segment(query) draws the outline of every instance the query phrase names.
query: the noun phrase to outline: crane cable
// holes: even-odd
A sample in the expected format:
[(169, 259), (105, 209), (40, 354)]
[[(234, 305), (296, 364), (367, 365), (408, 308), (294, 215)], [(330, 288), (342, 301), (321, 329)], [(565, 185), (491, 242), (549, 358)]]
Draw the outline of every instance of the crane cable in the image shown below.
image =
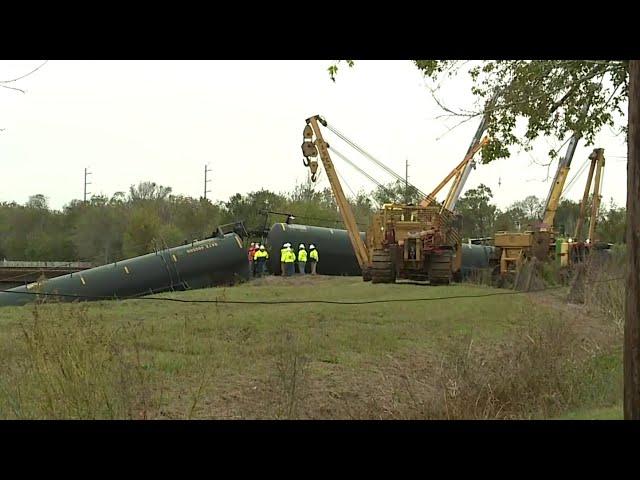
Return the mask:
[[(328, 129), (346, 143), (366, 157), (399, 181), (406, 182), (405, 178), (398, 174), (389, 167), (379, 160), (377, 159), (367, 152), (361, 147), (347, 137), (332, 125), (326, 122), (326, 128)], [(407, 182), (407, 185), (411, 186), (418, 193), (424, 197), (429, 196), (414, 185)]]
[(356, 196), (356, 195), (354, 191), (346, 180), (342, 174), (340, 174), (336, 169), (336, 174), (339, 178), (343, 184), (345, 184), (352, 195), (354, 199)]
[(587, 158), (565, 187), (562, 192), (560, 198), (564, 197), (575, 184), (577, 179), (583, 174), (590, 162), (590, 158)]
[(368, 178), (371, 182), (375, 183), (378, 187), (382, 189), (388, 194), (392, 194), (392, 192), (388, 190), (386, 186), (385, 186), (380, 182), (364, 170), (359, 167), (353, 162), (350, 160), (343, 154), (337, 150), (333, 147), (329, 147), (335, 154), (364, 176)]
[[(336, 174), (340, 179), (347, 187), (351, 193), (352, 196), (355, 201), (358, 197), (358, 196), (349, 185), (345, 179), (343, 175), (341, 175), (336, 169)], [(366, 197), (373, 202), (376, 208), (380, 208), (380, 204), (370, 193), (366, 195)], [(344, 159), (346, 160), (348, 164), (349, 163), (349, 159), (348, 161), (345, 156)], [(355, 167), (355, 165), (351, 164), (351, 165)]]

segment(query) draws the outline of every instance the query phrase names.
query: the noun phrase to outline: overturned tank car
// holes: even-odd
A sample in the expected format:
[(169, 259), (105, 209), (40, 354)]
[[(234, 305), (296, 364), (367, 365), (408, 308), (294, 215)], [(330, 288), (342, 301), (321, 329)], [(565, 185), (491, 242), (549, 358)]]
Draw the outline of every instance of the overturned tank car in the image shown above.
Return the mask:
[(175, 247), (66, 275), (32, 283), (0, 292), (0, 306), (23, 305), (36, 300), (61, 301), (122, 299), (169, 291), (204, 288), (224, 284), (230, 284), (249, 277), (248, 259), (241, 238), (236, 232), (226, 233), (220, 232), (217, 236)]

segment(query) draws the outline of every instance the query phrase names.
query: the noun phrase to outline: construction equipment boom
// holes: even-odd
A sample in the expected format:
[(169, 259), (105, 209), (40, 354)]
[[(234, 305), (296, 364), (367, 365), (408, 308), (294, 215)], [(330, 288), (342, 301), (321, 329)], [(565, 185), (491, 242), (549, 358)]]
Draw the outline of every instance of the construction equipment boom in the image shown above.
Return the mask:
[[(523, 232), (496, 232), (494, 236), (494, 245), (501, 249), (499, 270), (501, 275), (514, 274), (526, 260), (534, 257), (541, 261), (549, 260), (555, 250), (555, 241), (554, 222), (556, 213), (577, 145), (582, 135), (580, 129), (576, 128), (569, 141), (565, 156), (559, 161), (557, 170), (545, 201), (542, 221), (531, 230)], [(582, 109), (582, 119), (586, 116), (591, 103), (587, 102)]]
[[(327, 122), (317, 115), (307, 119), (303, 134), (303, 164), (311, 169), (311, 180), (315, 181), (319, 163), (315, 159), (319, 154), (344, 221), (351, 242), (362, 270), (364, 280), (370, 280), (374, 283), (395, 283), (397, 279), (417, 281), (427, 281), (431, 284), (447, 284), (461, 275), (461, 257), (462, 251), (459, 230), (459, 217), (452, 212), (439, 206), (426, 206), (392, 203), (383, 205), (381, 209), (374, 214), (366, 238), (366, 245), (362, 240), (357, 229), (355, 219), (345, 196), (328, 151), (329, 146), (324, 140), (318, 124), (326, 126)], [(342, 139), (353, 145), (353, 143), (341, 135)], [(358, 149), (371, 159), (363, 150)], [(474, 154), (479, 148), (473, 148)]]
[[(303, 141), (302, 148), (305, 159), (305, 165), (310, 167), (312, 175), (312, 180), (315, 182), (318, 165), (315, 157), (319, 154), (324, 166), (325, 171), (336, 200), (339, 210), (342, 216), (352, 245), (365, 279), (368, 277), (368, 268), (369, 258), (366, 246), (360, 237), (355, 218), (343, 190), (328, 151), (328, 145), (324, 140), (318, 124), (319, 123), (326, 125), (326, 122), (318, 115), (307, 118), (303, 134)], [(315, 134), (316, 141), (312, 141)]]
[(420, 206), (427, 207), (433, 203), (436, 199), (437, 194), (441, 191), (443, 187), (449, 183), (451, 179), (456, 177), (443, 204), (443, 208), (451, 210), (455, 207), (458, 197), (455, 197), (455, 192), (461, 189), (468, 175), (464, 176), (464, 172), (466, 172), (471, 164), (474, 156), (482, 147), (488, 143), (488, 138), (485, 137), (482, 141), (472, 146), (464, 158), (438, 185), (429, 195), (420, 202)]
[[(587, 239), (591, 242), (595, 242), (595, 230), (597, 222), (597, 213), (599, 209), (602, 197), (601, 190), (605, 161), (604, 154), (604, 149), (598, 148), (593, 150), (589, 157), (591, 161), (588, 175), (583, 196), (581, 203), (574, 236), (574, 241), (581, 241), (582, 237), (582, 232), (584, 224), (585, 212), (591, 187), (593, 183), (592, 205), (590, 218), (589, 231)], [(592, 180), (595, 172), (595, 181)]]
[(425, 199), (421, 202), (421, 206), (428, 206), (435, 201), (435, 197), (440, 191), (451, 179), (456, 177), (442, 206), (445, 209), (453, 211), (461, 194), (462, 190), (475, 163), (473, 159), (476, 153), (487, 144), (489, 140), (487, 137), (482, 138), (488, 126), (489, 115), (497, 100), (498, 92), (496, 92), (485, 107), (481, 121), (476, 130), (466, 154), (464, 158)]
[(552, 229), (560, 199), (577, 145), (581, 135), (579, 132), (575, 132), (570, 139), (565, 155), (559, 163), (554, 179), (545, 202), (543, 218), (539, 228), (544, 231)]
[[(577, 220), (576, 226), (573, 238), (569, 238), (568, 241), (560, 238), (556, 239), (556, 252), (559, 256), (561, 267), (568, 267), (574, 264), (582, 262), (591, 254), (592, 248), (601, 249), (609, 247), (596, 241), (596, 236), (597, 216), (601, 200), (601, 191), (604, 167), (605, 163), (604, 153), (604, 149), (600, 148), (595, 148), (589, 156), (590, 166)], [(592, 184), (593, 184), (593, 190), (591, 210), (589, 217), (589, 232), (585, 241), (583, 234), (587, 205)]]

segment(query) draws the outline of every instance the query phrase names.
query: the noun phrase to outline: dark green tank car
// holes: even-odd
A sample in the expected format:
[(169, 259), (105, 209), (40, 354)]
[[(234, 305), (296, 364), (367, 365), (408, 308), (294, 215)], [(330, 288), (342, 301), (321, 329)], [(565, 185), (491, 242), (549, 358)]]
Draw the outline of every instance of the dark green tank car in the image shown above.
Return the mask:
[(121, 299), (168, 291), (204, 288), (224, 284), (231, 284), (238, 280), (248, 278), (249, 273), (247, 256), (240, 237), (233, 232), (221, 236), (207, 239), (129, 259), (15, 288), (0, 293), (0, 306), (21, 305), (37, 300), (55, 300), (59, 301)]

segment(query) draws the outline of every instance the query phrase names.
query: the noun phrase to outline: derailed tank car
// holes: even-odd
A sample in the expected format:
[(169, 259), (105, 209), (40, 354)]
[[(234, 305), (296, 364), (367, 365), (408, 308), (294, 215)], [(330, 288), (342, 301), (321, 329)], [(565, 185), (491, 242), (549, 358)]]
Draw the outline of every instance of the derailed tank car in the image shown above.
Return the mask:
[[(40, 298), (55, 299), (62, 301), (74, 301), (76, 296), (80, 300), (96, 300), (114, 298), (127, 298), (166, 291), (204, 288), (224, 284), (232, 283), (240, 279), (247, 279), (249, 275), (248, 259), (240, 237), (233, 232), (217, 237), (207, 239), (90, 269), (10, 289), (6, 292), (0, 292), (0, 306), (23, 305)], [(34, 293), (66, 295), (62, 296), (45, 297)]]
[[(330, 275), (358, 276), (362, 274), (346, 230), (293, 224), (277, 223), (272, 226), (267, 237), (267, 245), (270, 255), (269, 264), (270, 271), (275, 274), (280, 274), (280, 249), (284, 243), (289, 242), (297, 252), (300, 243), (304, 244), (308, 251), (309, 245), (313, 244), (317, 247), (320, 259), (317, 269), (317, 274)], [(462, 276), (465, 277), (477, 270), (489, 268), (491, 259), (496, 253), (496, 247), (471, 244), (462, 244)], [(360, 232), (361, 238), (365, 241), (365, 232)]]
[(490, 268), (492, 264), (492, 260), (497, 259), (500, 251), (495, 247), (491, 246), (479, 245), (467, 243), (462, 243), (462, 262), (461, 269), (462, 277), (465, 278), (475, 272)]
[[(269, 250), (269, 271), (276, 275), (280, 275), (280, 250), (283, 244), (289, 242), (297, 253), (299, 244), (304, 244), (308, 252), (310, 244), (314, 244), (318, 250), (319, 258), (317, 273), (321, 275), (361, 275), (361, 270), (346, 230), (312, 226), (280, 223), (276, 223), (272, 226), (267, 237), (267, 246)], [(360, 231), (361, 238), (365, 240), (365, 233)], [(310, 268), (307, 264), (307, 273)]]

